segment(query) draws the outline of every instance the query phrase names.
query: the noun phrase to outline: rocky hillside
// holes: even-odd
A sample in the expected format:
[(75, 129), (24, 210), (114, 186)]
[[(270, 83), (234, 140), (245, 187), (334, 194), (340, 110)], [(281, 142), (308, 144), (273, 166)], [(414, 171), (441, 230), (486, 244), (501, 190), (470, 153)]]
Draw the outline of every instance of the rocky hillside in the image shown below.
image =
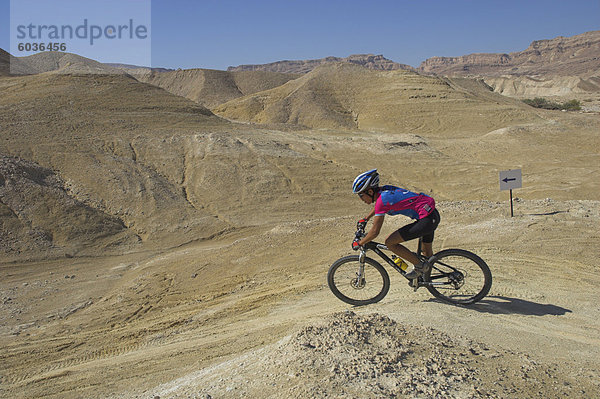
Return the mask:
[[(512, 76), (484, 77), (486, 84), (493, 88), (495, 92), (508, 96), (525, 98), (544, 97), (554, 97), (567, 99), (580, 98), (585, 101), (583, 105), (585, 109), (599, 109), (597, 104), (600, 96), (600, 72), (598, 76), (592, 76), (588, 78), (583, 78), (579, 76), (559, 76), (551, 77), (537, 76), (533, 77), (529, 76)], [(589, 107), (591, 97), (596, 99)]]
[(397, 63), (386, 58), (382, 55), (364, 54), (356, 54), (345, 58), (333, 57), (333, 56), (320, 59), (306, 60), (286, 60), (267, 64), (255, 65), (242, 65), (235, 67), (229, 67), (227, 71), (266, 71), (288, 73), (307, 73), (319, 66), (324, 64), (340, 62), (359, 65), (369, 69), (378, 70), (410, 70), (414, 71), (414, 68), (408, 65)]
[(576, 75), (587, 77), (600, 73), (600, 31), (593, 31), (570, 37), (564, 37), (560, 36), (554, 39), (533, 41), (526, 50), (505, 54), (493, 53), (473, 54), (455, 57), (434, 57), (426, 60), (418, 68), (420, 72), (441, 75), (471, 75), (500, 76), (505, 74), (516, 75), (538, 75), (571, 76)]
[(117, 243), (135, 244), (139, 238), (133, 232), (126, 229), (121, 220), (84, 204), (68, 193), (65, 182), (51, 170), (31, 162), (15, 157), (0, 155), (0, 227), (0, 252), (9, 256), (35, 250), (38, 256), (80, 254), (79, 251), (92, 244), (105, 250)]
[(474, 54), (456, 57), (433, 57), (423, 62), (419, 68), (420, 73), (450, 76), (466, 76), (482, 78), (497, 93), (518, 98), (553, 97), (560, 101), (576, 98), (584, 102), (584, 110), (595, 112), (600, 108), (600, 31), (594, 31), (570, 37), (559, 37), (549, 40), (535, 40), (525, 51), (499, 54), (490, 53)]

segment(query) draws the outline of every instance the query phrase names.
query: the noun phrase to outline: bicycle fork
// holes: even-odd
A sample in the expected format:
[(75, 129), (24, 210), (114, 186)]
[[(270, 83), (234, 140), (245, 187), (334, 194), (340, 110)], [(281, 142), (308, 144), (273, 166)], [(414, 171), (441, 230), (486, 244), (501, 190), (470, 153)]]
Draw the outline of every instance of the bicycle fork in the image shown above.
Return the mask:
[(358, 269), (356, 283), (355, 281), (356, 288), (360, 288), (364, 287), (365, 283), (364, 268), (365, 263), (366, 251), (365, 250), (361, 248), (360, 250), (359, 257), (359, 265)]

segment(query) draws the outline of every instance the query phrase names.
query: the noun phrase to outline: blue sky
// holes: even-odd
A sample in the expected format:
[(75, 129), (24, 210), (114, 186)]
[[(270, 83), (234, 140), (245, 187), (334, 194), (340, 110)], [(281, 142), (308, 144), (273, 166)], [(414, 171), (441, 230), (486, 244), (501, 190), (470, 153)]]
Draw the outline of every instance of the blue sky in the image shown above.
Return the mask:
[[(600, 30), (600, 0), (506, 0), (500, 1), (476, 0), (399, 0), (395, 1), (315, 0), (245, 0), (153, 0), (151, 4), (152, 23), (151, 62), (153, 67), (225, 69), (231, 65), (274, 62), (285, 59), (313, 59), (331, 55), (343, 57), (353, 54), (368, 53), (381, 54), (394, 61), (416, 66), (431, 56), (456, 56), (480, 52), (510, 52), (523, 50), (534, 40), (574, 35), (593, 30)], [(0, 0), (0, 48), (10, 50), (10, 0)], [(68, 7), (61, 8), (61, 0), (49, 1), (62, 13), (69, 13)]]

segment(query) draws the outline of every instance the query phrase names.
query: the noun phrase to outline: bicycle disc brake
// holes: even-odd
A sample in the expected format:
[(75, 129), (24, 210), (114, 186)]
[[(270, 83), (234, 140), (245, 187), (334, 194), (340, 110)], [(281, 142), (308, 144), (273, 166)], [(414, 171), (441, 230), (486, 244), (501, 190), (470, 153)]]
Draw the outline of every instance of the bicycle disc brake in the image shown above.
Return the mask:
[(351, 285), (354, 289), (361, 289), (365, 287), (366, 283), (366, 281), (364, 277), (359, 277), (357, 273), (357, 277), (353, 279), (352, 278)]

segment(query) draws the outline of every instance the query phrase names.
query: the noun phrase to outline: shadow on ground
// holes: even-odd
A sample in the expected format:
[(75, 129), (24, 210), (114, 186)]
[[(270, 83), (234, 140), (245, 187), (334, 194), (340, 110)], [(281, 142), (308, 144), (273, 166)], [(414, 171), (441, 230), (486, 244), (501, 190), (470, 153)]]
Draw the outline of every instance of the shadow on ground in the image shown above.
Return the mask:
[(551, 315), (558, 316), (573, 312), (571, 310), (558, 306), (550, 304), (544, 304), (517, 298), (513, 298), (502, 296), (488, 296), (475, 304), (467, 306), (467, 308), (475, 310), (479, 312), (495, 314), (516, 314), (536, 316), (542, 316)]

